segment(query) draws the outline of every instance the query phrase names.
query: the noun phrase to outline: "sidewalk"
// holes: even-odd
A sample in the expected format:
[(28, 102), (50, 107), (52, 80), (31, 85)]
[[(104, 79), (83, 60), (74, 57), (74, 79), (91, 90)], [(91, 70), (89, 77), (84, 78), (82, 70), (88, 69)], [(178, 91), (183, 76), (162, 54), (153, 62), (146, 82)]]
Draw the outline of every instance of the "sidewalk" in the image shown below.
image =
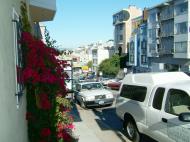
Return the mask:
[(101, 142), (97, 136), (96, 136), (92, 130), (88, 128), (86, 124), (83, 123), (85, 122), (74, 122), (75, 128), (76, 128), (74, 132), (77, 137), (79, 137), (79, 141), (77, 142), (90, 142), (88, 141), (93, 142)]
[[(129, 141), (126, 137), (125, 138), (121, 132), (115, 129), (114, 131), (110, 126), (103, 122), (104, 121), (106, 121), (106, 117), (102, 115), (104, 114), (103, 113), (98, 111), (99, 112), (92, 111), (91, 109), (87, 110), (82, 109), (80, 106), (74, 105), (74, 107), (72, 111), (72, 114), (74, 118), (74, 123), (73, 123), (75, 126), (74, 134), (79, 140), (78, 142), (119, 142), (129, 142)], [(116, 123), (118, 122), (113, 119), (113, 122), (111, 123)]]
[(74, 118), (74, 123), (73, 123), (75, 127), (74, 134), (78, 139), (79, 137), (79, 141), (77, 142), (101, 142), (101, 140), (97, 137), (92, 129), (88, 127), (85, 121), (83, 120), (82, 119), (83, 115), (82, 117), (81, 115), (76, 105), (75, 105), (72, 111), (72, 115)]

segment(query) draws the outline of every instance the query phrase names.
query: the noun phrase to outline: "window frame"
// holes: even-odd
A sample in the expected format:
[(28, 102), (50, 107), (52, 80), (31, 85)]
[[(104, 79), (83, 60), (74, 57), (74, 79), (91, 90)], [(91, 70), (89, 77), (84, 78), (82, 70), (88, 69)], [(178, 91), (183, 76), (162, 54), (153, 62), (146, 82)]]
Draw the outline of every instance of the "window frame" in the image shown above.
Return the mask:
[[(187, 50), (188, 47), (187, 46), (188, 45), (187, 41), (182, 41), (180, 42), (175, 42), (175, 47), (174, 45), (175, 49), (175, 53), (187, 53), (188, 48)], [(182, 44), (186, 44), (186, 47), (187, 48), (181, 48), (185, 46)], [(183, 45), (183, 46), (182, 47), (182, 45)], [(176, 50), (177, 49), (179, 50)], [(183, 49), (183, 50), (182, 51), (182, 49)]]
[[(184, 22), (176, 23), (175, 24), (175, 31), (174, 29), (175, 35), (188, 34), (188, 22), (186, 21), (182, 21)], [(186, 27), (182, 28), (181, 27), (184, 23)], [(186, 29), (186, 31), (185, 32), (182, 30)]]
[(186, 94), (190, 97), (190, 96), (185, 90), (173, 88), (170, 88), (167, 92), (165, 103), (164, 110), (165, 112), (172, 115), (179, 116), (179, 114), (175, 114), (175, 113), (168, 112), (168, 110), (167, 110), (169, 106), (169, 102), (168, 104), (169, 100), (170, 91), (176, 90), (174, 91), (180, 91)]
[(22, 81), (21, 83), (21, 78), (22, 74), (21, 72), (23, 65), (22, 54), (21, 45), (19, 41), (20, 41), (22, 28), (21, 23), (20, 17), (16, 11), (14, 7), (12, 10), (12, 15), (13, 37), (14, 41), (13, 39), (14, 56), (15, 68), (14, 66), (15, 70), (15, 86), (16, 90), (15, 91), (16, 101), (17, 109), (19, 109), (21, 101), (22, 95), (23, 97), (24, 89), (24, 85)]
[[(152, 107), (157, 110), (161, 110), (163, 105), (164, 95), (166, 91), (166, 88), (162, 87), (158, 87), (155, 92), (154, 95), (152, 102)], [(160, 95), (158, 94), (157, 93), (158, 89), (160, 91), (159, 89), (163, 89), (163, 93), (162, 96), (163, 94), (161, 102), (161, 106), (158, 106), (161, 108), (157, 108), (154, 106), (154, 102), (157, 97), (157, 95)], [(156, 101), (157, 103), (157, 100)]]
[[(178, 16), (183, 15), (188, 13), (188, 2), (185, 2), (175, 5), (174, 11), (176, 12), (174, 12), (175, 16)], [(181, 11), (181, 7), (179, 7), (183, 5), (186, 5), (187, 6), (187, 10), (182, 12)], [(176, 13), (179, 12), (178, 9), (178, 8), (180, 8), (180, 13)]]
[[(131, 100), (138, 102), (144, 102), (146, 98), (148, 89), (146, 86), (134, 85), (132, 85), (124, 84), (122, 87), (120, 94), (121, 97)], [(134, 94), (130, 94), (129, 97), (126, 97), (126, 94), (124, 97), (122, 94), (125, 88), (127, 91), (128, 87), (131, 87), (130, 90), (133, 86), (134, 88), (133, 89), (136, 91), (137, 91), (138, 86), (140, 90), (140, 88), (143, 89), (141, 88), (146, 89), (144, 91), (146, 92), (142, 95), (144, 95), (142, 100), (136, 99), (135, 99), (130, 95), (134, 95)], [(137, 88), (135, 89), (134, 89), (135, 87)], [(130, 91), (133, 92), (134, 93), (134, 91)]]

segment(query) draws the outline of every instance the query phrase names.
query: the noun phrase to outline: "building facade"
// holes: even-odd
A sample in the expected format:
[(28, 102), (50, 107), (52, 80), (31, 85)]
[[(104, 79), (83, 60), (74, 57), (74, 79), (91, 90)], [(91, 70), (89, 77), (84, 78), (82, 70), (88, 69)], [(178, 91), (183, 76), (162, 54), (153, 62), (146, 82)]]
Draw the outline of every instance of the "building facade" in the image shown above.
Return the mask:
[(144, 13), (143, 16), (142, 16), (132, 19), (132, 32), (130, 40), (129, 57), (129, 65), (132, 66), (132, 71), (135, 72), (146, 72), (150, 71), (148, 64), (147, 49), (147, 22), (145, 18)]
[[(17, 66), (19, 66), (19, 46), (18, 39), (19, 41), (18, 32), (21, 30), (18, 28), (19, 18), (21, 14), (20, 8), (21, 4), (21, 0), (2, 0), (0, 7), (0, 15), (1, 19), (0, 28), (0, 77), (1, 80), (0, 83), (0, 110), (1, 114), (0, 121), (0, 142), (12, 142), (10, 141), (18, 142), (28, 142), (26, 115), (26, 96), (25, 92), (20, 88), (22, 88), (20, 84), (17, 80)], [(39, 0), (26, 0), (28, 1), (22, 0), (27, 4), (31, 25), (35, 22), (39, 22), (53, 19), (56, 9), (54, 6), (56, 5), (56, 0), (45, 0), (47, 1)], [(34, 13), (33, 8), (37, 8), (35, 9), (39, 11), (36, 13)], [(45, 8), (47, 13), (46, 12), (45, 18), (43, 17), (45, 13), (43, 13)], [(41, 16), (38, 18), (36, 17)]]
[(180, 70), (187, 72), (189, 71), (190, 52), (189, 31), (190, 22), (189, 21), (190, 16), (189, 15), (189, 8), (190, 4), (189, 0), (169, 0), (165, 2), (148, 9), (148, 47), (147, 45), (148, 51), (148, 57), (150, 57), (151, 63), (152, 63), (156, 64), (162, 68), (158, 69), (161, 71), (165, 71)]
[(92, 54), (92, 71), (96, 73), (98, 72), (98, 67), (102, 61), (111, 57), (114, 53), (114, 51), (113, 40), (110, 40), (104, 43), (96, 43), (96, 45), (95, 46), (91, 48)]
[(142, 10), (138, 8), (135, 6), (130, 6), (126, 9), (124, 9), (114, 14), (113, 17), (114, 35), (114, 42), (115, 52), (121, 54), (119, 55), (124, 54), (128, 52), (130, 37), (132, 32), (131, 30), (132, 24), (131, 20), (137, 17), (142, 15)]

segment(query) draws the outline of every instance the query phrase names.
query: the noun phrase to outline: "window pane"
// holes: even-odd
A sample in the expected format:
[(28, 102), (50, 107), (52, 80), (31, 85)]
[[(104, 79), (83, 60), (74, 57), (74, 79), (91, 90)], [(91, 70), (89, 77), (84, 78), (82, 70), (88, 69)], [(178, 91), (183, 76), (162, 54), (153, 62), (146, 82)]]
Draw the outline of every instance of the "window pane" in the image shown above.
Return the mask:
[(156, 109), (161, 110), (162, 103), (165, 90), (165, 88), (158, 88), (155, 93), (155, 96), (153, 102), (153, 107)]
[(187, 51), (187, 42), (176, 42), (175, 45), (175, 53), (186, 53)]
[(153, 14), (150, 14), (149, 18), (149, 22), (154, 23), (156, 20), (156, 13), (151, 13)]
[(142, 102), (145, 100), (146, 92), (147, 92), (147, 88), (142, 86), (125, 85), (124, 84), (120, 95), (122, 97), (123, 97), (134, 100)]
[(134, 56), (132, 55), (130, 55), (130, 62), (134, 62)]
[(186, 2), (181, 4), (180, 4), (175, 7), (175, 11), (176, 15), (179, 15), (187, 13), (188, 9), (188, 3)]
[(120, 35), (119, 39), (120, 37), (120, 40), (123, 40), (123, 35)]
[(187, 28), (188, 30), (187, 26), (187, 22), (183, 22), (181, 23), (177, 23), (176, 26), (176, 34), (186, 34), (187, 32)]
[(181, 90), (174, 89), (170, 89), (168, 92), (167, 98), (166, 102), (165, 111), (171, 114), (178, 115), (181, 113), (186, 112), (190, 112), (190, 96), (185, 92)]

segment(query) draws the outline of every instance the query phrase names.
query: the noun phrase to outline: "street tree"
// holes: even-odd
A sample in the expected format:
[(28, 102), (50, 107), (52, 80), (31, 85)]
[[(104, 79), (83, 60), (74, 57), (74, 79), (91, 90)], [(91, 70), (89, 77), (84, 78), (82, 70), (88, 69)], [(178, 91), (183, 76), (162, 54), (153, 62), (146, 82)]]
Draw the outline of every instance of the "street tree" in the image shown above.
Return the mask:
[(92, 68), (92, 61), (89, 61), (87, 64), (88, 67), (91, 68)]
[(104, 60), (104, 62), (103, 60), (99, 66), (99, 71), (100, 71), (102, 72), (104, 76), (116, 76), (120, 69), (120, 57), (117, 55), (113, 55), (111, 58), (107, 59)]

